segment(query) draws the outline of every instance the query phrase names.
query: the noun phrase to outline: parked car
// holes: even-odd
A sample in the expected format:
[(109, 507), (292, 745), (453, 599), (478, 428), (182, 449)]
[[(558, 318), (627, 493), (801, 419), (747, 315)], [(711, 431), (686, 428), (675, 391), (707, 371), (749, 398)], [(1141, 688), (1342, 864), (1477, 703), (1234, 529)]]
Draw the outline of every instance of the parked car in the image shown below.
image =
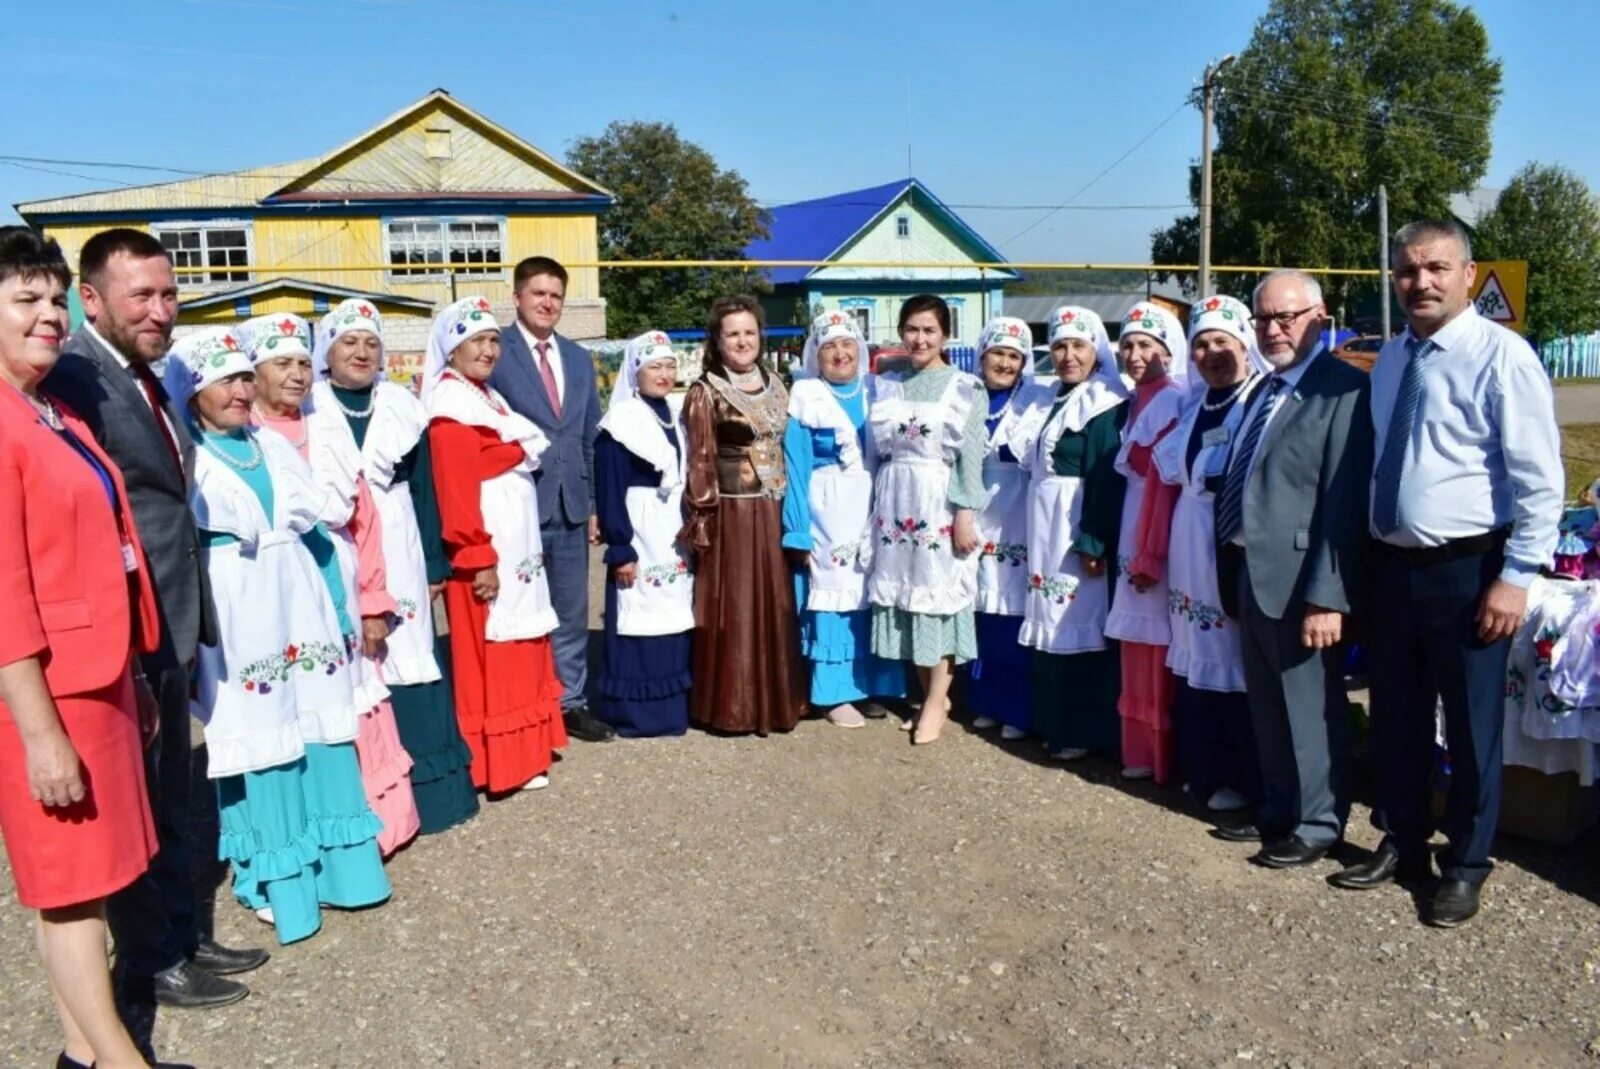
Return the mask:
[(1334, 355), (1345, 362), (1365, 372), (1370, 373), (1376, 358), (1384, 343), (1385, 339), (1377, 335), (1365, 335), (1351, 338), (1340, 345), (1334, 350)]
[(881, 345), (870, 347), (870, 372), (874, 374), (907, 370), (909, 364), (909, 351), (901, 347)]

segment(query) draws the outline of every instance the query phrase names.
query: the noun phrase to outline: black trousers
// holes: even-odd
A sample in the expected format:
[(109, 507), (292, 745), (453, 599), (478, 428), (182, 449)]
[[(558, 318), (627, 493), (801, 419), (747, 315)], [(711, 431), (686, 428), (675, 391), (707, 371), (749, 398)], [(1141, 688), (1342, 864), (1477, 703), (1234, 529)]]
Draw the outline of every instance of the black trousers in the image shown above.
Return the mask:
[(1444, 877), (1482, 883), (1492, 869), (1489, 854), (1500, 808), (1505, 687), (1510, 639), (1487, 644), (1478, 639), (1475, 619), (1481, 597), (1503, 568), (1502, 549), (1418, 567), (1380, 544), (1374, 554), (1372, 639), (1369, 650), (1372, 723), (1371, 750), (1380, 793), (1372, 821), (1404, 856), (1421, 855), (1434, 829), (1432, 797), (1437, 707), (1442, 700), (1451, 769), (1448, 799), (1443, 825), (1449, 843), (1440, 860)]
[(187, 842), (190, 831), (191, 759), (188, 673), (181, 666), (148, 677), (160, 708), (160, 724), (156, 739), (146, 751), (145, 771), (158, 840), (158, 852), (148, 871), (131, 885), (107, 899), (107, 919), (115, 943), (119, 970), (133, 976), (148, 976), (174, 966), (192, 955), (199, 942), (198, 909), (192, 880)]

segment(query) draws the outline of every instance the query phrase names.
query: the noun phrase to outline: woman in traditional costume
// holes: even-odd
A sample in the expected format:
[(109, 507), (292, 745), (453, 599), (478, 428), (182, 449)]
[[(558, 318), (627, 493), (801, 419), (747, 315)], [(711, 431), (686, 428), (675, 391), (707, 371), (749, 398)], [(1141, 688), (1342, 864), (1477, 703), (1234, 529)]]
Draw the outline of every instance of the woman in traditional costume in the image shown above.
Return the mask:
[(549, 635), (558, 626), (546, 578), (533, 474), (550, 442), (533, 423), (515, 412), (487, 382), (500, 356), (500, 330), (487, 299), (472, 295), (448, 305), (433, 323), (424, 370), (423, 389), (443, 540), (451, 568), (444, 595), (451, 626), (450, 639), (456, 714), (471, 755), (472, 784), (491, 795), (546, 786), (554, 750), (565, 747), (567, 736), (560, 712), (561, 684), (557, 678)]
[(415, 394), (385, 379), (381, 315), (374, 305), (361, 299), (349, 299), (334, 308), (319, 325), (313, 359), (315, 376), (309, 412), (329, 415), (329, 434), (347, 435), (358, 453), (379, 515), (387, 587), (397, 606), (379, 663), (403, 747), (413, 760), (411, 778), (422, 834), (438, 833), (477, 814), (478, 802), (471, 775), (471, 756), (457, 725), (444, 643), (436, 636), (431, 599), (451, 573), (441, 537), (425, 411)]
[(1105, 623), (1110, 601), (1110, 577), (1116, 555), (1124, 482), (1115, 465), (1130, 392), (1121, 380), (1103, 323), (1093, 311), (1077, 306), (1061, 306), (1050, 313), (1049, 339), (1058, 381), (1048, 406), (1040, 409), (1010, 438), (1019, 460), (1031, 473), (1028, 519), (1028, 590), (1019, 642), (1032, 649), (1031, 680), (1034, 730), (1051, 754), (1061, 760), (1078, 760), (1093, 750), (1119, 752), (1117, 701), (1120, 680), (1116, 645), (1106, 640)]
[(887, 712), (871, 698), (903, 698), (907, 690), (904, 665), (875, 656), (870, 649), (871, 615), (865, 587), (873, 554), (871, 519), (875, 450), (866, 433), (869, 405), (866, 344), (849, 316), (834, 310), (814, 319), (804, 348), (801, 373), (792, 387), (784, 449), (789, 486), (783, 502), (784, 547), (796, 571), (796, 597), (800, 607), (801, 650), (812, 666), (810, 699), (836, 727), (861, 728), (867, 717), (882, 718)]
[(321, 928), (320, 905), (354, 909), (383, 902), (391, 893), (377, 841), (381, 824), (366, 802), (355, 745), (359, 714), (347, 665), (358, 644), (332, 542), (318, 523), (327, 493), (315, 483), (309, 465), (283, 436), (249, 426), (255, 391), (252, 367), (233, 332), (216, 326), (185, 337), (175, 345), (168, 380), (191, 392), (187, 406), (198, 447), (191, 501), (217, 611), (219, 643), (198, 651), (195, 711), (204, 724), (209, 776), (216, 781), (220, 815), (219, 854), (232, 863), (235, 898), (274, 928), (282, 944), (308, 938)]
[(677, 358), (665, 333), (650, 330), (629, 342), (595, 445), (596, 508), (607, 569), (604, 622), (604, 669), (600, 679), (599, 715), (624, 738), (683, 735), (688, 727), (692, 637), (694, 626), (694, 580), (688, 548), (679, 540), (687, 455), (681, 418), (668, 401), (677, 377)]
[(326, 493), (321, 521), (333, 540), (347, 599), (346, 613), (361, 624), (360, 647), (347, 661), (357, 708), (361, 709), (355, 746), (368, 803), (384, 825), (377, 842), (386, 858), (417, 835), (419, 823), (410, 781), (411, 759), (400, 743), (393, 711), (377, 665), (396, 605), (386, 588), (380, 525), (372, 495), (361, 472), (361, 458), (350, 436), (329, 423), (336, 417), (325, 411), (306, 416), (302, 411), (312, 388), (311, 329), (301, 317), (287, 314), (257, 317), (240, 324), (236, 333), (257, 374), (254, 424), (281, 433), (311, 465), (313, 479)]

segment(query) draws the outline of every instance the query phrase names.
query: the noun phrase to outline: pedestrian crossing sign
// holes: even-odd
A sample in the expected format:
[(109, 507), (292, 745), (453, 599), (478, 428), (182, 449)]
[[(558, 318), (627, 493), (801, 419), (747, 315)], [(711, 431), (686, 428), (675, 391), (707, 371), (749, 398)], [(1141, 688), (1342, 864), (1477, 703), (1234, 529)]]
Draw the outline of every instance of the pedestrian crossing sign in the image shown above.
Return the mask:
[(1525, 324), (1527, 261), (1484, 261), (1477, 264), (1476, 280), (1469, 294), (1481, 315), (1514, 330), (1519, 330)]

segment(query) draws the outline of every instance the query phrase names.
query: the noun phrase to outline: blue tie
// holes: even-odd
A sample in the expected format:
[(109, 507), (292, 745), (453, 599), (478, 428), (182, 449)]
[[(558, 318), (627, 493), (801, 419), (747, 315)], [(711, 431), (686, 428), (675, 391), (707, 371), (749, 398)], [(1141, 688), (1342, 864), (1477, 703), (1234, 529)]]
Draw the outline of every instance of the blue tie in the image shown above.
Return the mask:
[(1243, 502), (1245, 490), (1254, 457), (1269, 420), (1278, 392), (1286, 384), (1280, 376), (1274, 375), (1269, 380), (1266, 390), (1252, 416), (1250, 424), (1233, 457), (1233, 462), (1229, 468), (1216, 511), (1216, 528), (1219, 544), (1230, 543), (1243, 529)]
[(1384, 449), (1375, 470), (1375, 486), (1373, 502), (1373, 526), (1379, 536), (1388, 536), (1400, 528), (1399, 500), (1406, 457), (1419, 410), (1422, 396), (1421, 366), (1423, 357), (1433, 349), (1433, 342), (1411, 339), (1406, 344), (1407, 359), (1386, 434)]

